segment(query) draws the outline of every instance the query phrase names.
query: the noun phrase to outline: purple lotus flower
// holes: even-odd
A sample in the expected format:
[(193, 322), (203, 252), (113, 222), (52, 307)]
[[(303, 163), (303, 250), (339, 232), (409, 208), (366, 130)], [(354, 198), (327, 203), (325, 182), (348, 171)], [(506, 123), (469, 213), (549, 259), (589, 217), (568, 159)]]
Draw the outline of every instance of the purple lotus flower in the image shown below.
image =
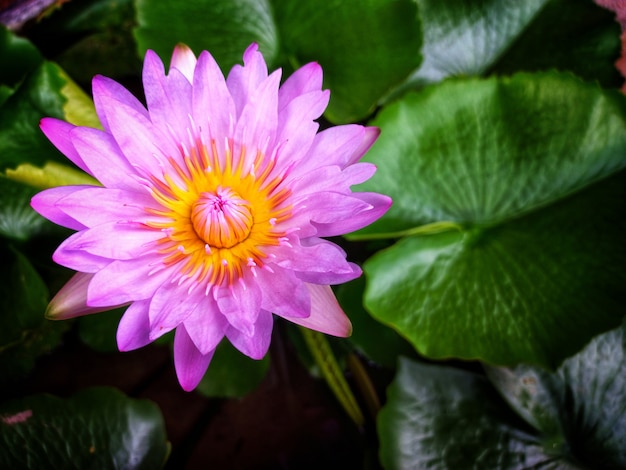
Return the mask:
[(269, 346), (274, 314), (300, 325), (336, 336), (349, 336), (352, 327), (328, 286), (357, 278), (361, 271), (338, 246), (319, 237), (339, 235), (359, 229), (379, 218), (392, 203), (388, 197), (372, 193), (351, 193), (350, 186), (368, 180), (376, 170), (370, 163), (356, 163), (378, 137), (378, 129), (356, 125), (337, 126), (318, 133), (316, 121), (326, 108), (330, 92), (322, 90), (322, 70), (316, 62), (303, 66), (280, 86), (281, 70), (269, 74), (255, 43), (244, 52), (244, 66), (234, 66), (226, 80), (212, 57), (206, 50), (197, 59), (187, 46), (176, 47), (168, 75), (155, 52), (147, 52), (142, 72), (147, 108), (115, 81), (97, 75), (93, 81), (93, 97), (103, 130), (77, 126), (47, 117), (40, 122), (43, 132), (71, 161), (98, 180), (103, 186), (72, 186), (52, 188), (36, 195), (31, 204), (39, 213), (58, 224), (77, 230), (54, 252), (54, 261), (78, 272), (50, 302), (47, 317), (64, 319), (129, 305), (118, 327), (117, 340), (120, 351), (138, 349), (175, 328), (174, 361), (180, 385), (187, 391), (195, 388), (205, 373), (215, 349), (224, 336), (243, 353), (257, 360), (265, 356)]

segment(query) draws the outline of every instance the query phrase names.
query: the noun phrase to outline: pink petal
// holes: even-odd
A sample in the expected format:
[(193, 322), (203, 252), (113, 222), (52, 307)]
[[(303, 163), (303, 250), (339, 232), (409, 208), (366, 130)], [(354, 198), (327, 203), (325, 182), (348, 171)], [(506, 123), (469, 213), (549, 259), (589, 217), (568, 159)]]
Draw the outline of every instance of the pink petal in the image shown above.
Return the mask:
[(301, 280), (307, 283), (326, 285), (337, 285), (343, 283), (348, 282), (357, 278), (362, 274), (361, 268), (357, 265), (350, 262), (346, 263), (350, 270), (342, 273), (338, 273), (330, 271), (300, 271), (296, 272), (296, 276)]
[(234, 283), (230, 286), (216, 288), (216, 299), (219, 310), (233, 327), (243, 332), (248, 335), (254, 335), (254, 326), (261, 309), (262, 295), (258, 285), (254, 281), (246, 283), (243, 278), (239, 282)]
[(87, 227), (68, 215), (57, 206), (58, 201), (65, 197), (85, 188), (84, 186), (62, 186), (45, 190), (35, 195), (31, 200), (31, 205), (35, 211), (55, 223), (62, 226), (75, 230), (81, 230)]
[(310, 295), (303, 282), (291, 271), (273, 265), (272, 269), (275, 273), (271, 273), (265, 270), (259, 270), (256, 280), (261, 290), (263, 296), (262, 305), (262, 309), (283, 317), (305, 317), (309, 315), (311, 306)]
[(147, 253), (156, 240), (163, 238), (163, 233), (159, 230), (149, 229), (142, 224), (131, 222), (132, 223), (109, 222), (74, 234), (64, 241), (62, 245), (62, 251), (85, 251), (91, 254), (111, 259), (125, 260), (134, 259)]
[(231, 343), (240, 351), (253, 359), (260, 359), (264, 357), (268, 350), (271, 339), (273, 324), (273, 317), (271, 313), (261, 309), (254, 326), (252, 335), (247, 335), (237, 328), (231, 327), (226, 330), (226, 335)]
[(134, 96), (125, 88), (114, 80), (103, 76), (97, 75), (92, 79), (92, 91), (94, 102), (98, 116), (105, 131), (110, 132), (110, 127), (106, 110), (110, 101), (122, 103), (135, 110), (139, 114), (148, 119), (148, 112), (138, 99)]
[(105, 311), (120, 305), (109, 306), (102, 308), (94, 308), (86, 305), (88, 286), (94, 274), (76, 273), (59, 291), (50, 302), (46, 311), (45, 315), (48, 319), (59, 320), (63, 320)]
[[(188, 318), (203, 302), (206, 296), (203, 288), (198, 288), (189, 293), (189, 284), (178, 285), (178, 283), (168, 282), (160, 286), (156, 291), (151, 301), (149, 313), (151, 329), (150, 335), (153, 340), (168, 332), (175, 328)], [(196, 282), (192, 280), (189, 282)]]
[(284, 246), (267, 249), (268, 253), (276, 252), (277, 258), (273, 263), (283, 268), (296, 271), (341, 274), (352, 275), (353, 269), (345, 259), (346, 254), (340, 247), (333, 243), (322, 239), (311, 239), (299, 240), (292, 236), (289, 240), (290, 246), (288, 250)]
[(53, 254), (52, 259), (58, 264), (77, 271), (87, 273), (96, 273), (111, 263), (111, 259), (91, 254), (85, 251), (65, 250), (65, 243), (69, 241), (66, 239), (56, 250)]
[(180, 142), (188, 141), (187, 130), (190, 124), (189, 117), (191, 113), (191, 99), (192, 89), (190, 81), (177, 69), (171, 69), (169, 75), (165, 75), (163, 64), (160, 59), (153, 51), (149, 50), (145, 57), (142, 77), (147, 105), (152, 123), (159, 127), (164, 134), (173, 131), (173, 136)]
[(161, 255), (152, 255), (130, 260), (114, 261), (96, 273), (90, 283), (87, 294), (87, 304), (92, 307), (115, 306), (138, 300), (143, 300), (152, 297), (160, 285), (167, 281), (177, 269), (176, 265), (153, 272), (162, 265)]
[(194, 71), (196, 64), (196, 58), (192, 50), (184, 44), (178, 44), (174, 49), (170, 64), (170, 69), (178, 69), (187, 79), (190, 83), (193, 82)]
[(278, 115), (278, 124), (276, 141), (282, 143), (281, 154), (290, 157), (284, 159), (288, 162), (301, 160), (307, 153), (314, 139), (319, 126), (314, 120), (321, 116), (327, 106), (330, 95), (329, 91), (314, 91), (297, 97), (290, 102)]
[(82, 127), (76, 127), (71, 134), (72, 143), (81, 155), (91, 174), (99, 180), (105, 187), (134, 190), (140, 190), (141, 187), (134, 176), (136, 172), (121, 151), (111, 135), (99, 130)]
[(74, 147), (70, 139), (70, 132), (77, 127), (72, 124), (55, 118), (43, 118), (40, 122), (40, 128), (46, 136), (56, 147), (60, 151), (79, 168), (93, 176), (87, 167), (81, 156), (79, 154)]
[(116, 337), (119, 351), (131, 351), (142, 347), (148, 344), (152, 341), (149, 335), (150, 328), (148, 312), (149, 300), (135, 301), (127, 308), (119, 323)]
[(285, 80), (279, 91), (279, 102), (278, 109), (280, 111), (292, 101), (299, 96), (314, 91), (320, 91), (323, 83), (323, 74), (321, 66), (318, 63), (312, 62), (301, 67)]
[(142, 170), (151, 176), (161, 177), (163, 170), (166, 166), (168, 156), (174, 157), (179, 155), (179, 151), (170, 138), (166, 138), (157, 127), (152, 124), (147, 117), (133, 108), (122, 103), (112, 100), (108, 100), (101, 106), (106, 113), (111, 132), (121, 151), (132, 166)]
[(228, 327), (228, 322), (225, 317), (221, 314), (213, 298), (208, 295), (193, 313), (185, 319), (184, 324), (187, 331), (195, 345), (201, 353), (206, 354), (215, 349), (224, 336), (225, 332)]
[(307, 318), (288, 318), (288, 320), (301, 326), (334, 336), (343, 337), (351, 336), (352, 330), (352, 324), (339, 305), (330, 287), (325, 285), (305, 284), (310, 291), (312, 304), (311, 315)]
[(221, 140), (226, 136), (232, 136), (236, 114), (235, 105), (228, 89), (223, 75), (219, 67), (213, 58), (208, 52), (204, 51), (200, 54), (193, 78), (193, 114), (195, 123), (203, 129), (207, 128), (210, 132), (209, 139), (214, 138), (220, 146)]
[(292, 214), (291, 219), (287, 223), (291, 226), (303, 225), (309, 221), (321, 224), (329, 224), (337, 222), (341, 223), (346, 222), (364, 212), (370, 211), (375, 208), (370, 203), (359, 196), (362, 193), (355, 193), (348, 195), (343, 193), (329, 192), (322, 192), (292, 198), (292, 203), (295, 207)]
[(158, 208), (153, 198), (147, 194), (132, 192), (122, 190), (96, 187), (78, 188), (61, 199), (56, 203), (56, 207), (76, 220), (88, 227), (114, 222), (133, 222), (144, 223), (156, 217), (146, 213), (146, 207)]
[(348, 219), (327, 223), (322, 223), (312, 222), (317, 229), (317, 235), (321, 237), (327, 237), (341, 235), (358, 230), (370, 224), (381, 217), (391, 207), (392, 201), (388, 196), (376, 193), (370, 193), (361, 192), (357, 193), (353, 193), (353, 195), (367, 204), (369, 208), (355, 214)]
[(247, 146), (248, 155), (253, 159), (257, 149), (264, 153), (274, 144), (278, 119), (277, 110), (278, 90), (280, 83), (280, 70), (277, 70), (259, 84), (255, 90), (250, 92), (248, 99), (240, 113), (234, 132), (234, 141)]
[(237, 117), (241, 114), (245, 104), (249, 102), (250, 97), (257, 89), (262, 81), (266, 79), (268, 75), (267, 66), (262, 55), (258, 51), (258, 45), (254, 42), (246, 50), (243, 56), (244, 62), (244, 66), (236, 65), (231, 69), (226, 81), (230, 93), (234, 100)]
[(182, 388), (186, 391), (190, 391), (197, 387), (206, 372), (214, 353), (214, 350), (207, 354), (200, 353), (189, 336), (183, 324), (176, 329), (174, 344), (174, 360), (177, 377)]

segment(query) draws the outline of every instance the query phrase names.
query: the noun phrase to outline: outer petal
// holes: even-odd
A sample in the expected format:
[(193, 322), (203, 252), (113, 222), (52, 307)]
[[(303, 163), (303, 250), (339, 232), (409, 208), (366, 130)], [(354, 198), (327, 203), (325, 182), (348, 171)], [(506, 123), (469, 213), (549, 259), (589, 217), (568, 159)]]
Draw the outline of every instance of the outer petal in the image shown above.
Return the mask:
[(58, 202), (65, 197), (82, 190), (87, 186), (62, 186), (45, 190), (35, 195), (31, 200), (31, 205), (38, 213), (57, 224), (75, 230), (81, 230), (87, 227), (67, 214), (57, 206)]
[(105, 108), (105, 104), (111, 101), (123, 103), (133, 109), (138, 113), (147, 118), (149, 113), (136, 97), (120, 84), (109, 78), (97, 74), (92, 81), (92, 90), (94, 102), (98, 116), (105, 131), (110, 132), (110, 126)]
[(134, 190), (142, 190), (135, 176), (137, 172), (130, 164), (111, 135), (99, 130), (83, 127), (76, 127), (71, 134), (72, 143), (80, 154), (92, 175), (106, 187)]
[(161, 285), (156, 291), (151, 300), (149, 312), (151, 330), (150, 337), (153, 340), (168, 332), (175, 328), (183, 322), (196, 310), (206, 297), (203, 288), (197, 288), (189, 293), (189, 285), (185, 283), (181, 285), (177, 283), (168, 282)]
[(312, 303), (311, 315), (307, 318), (288, 318), (288, 320), (301, 326), (327, 334), (340, 337), (348, 337), (352, 332), (352, 324), (339, 305), (330, 287), (326, 285), (323, 286), (311, 284), (305, 284), (310, 291)]
[(271, 313), (261, 309), (254, 327), (254, 333), (251, 335), (247, 335), (235, 328), (231, 327), (226, 330), (226, 335), (233, 345), (244, 354), (254, 359), (260, 359), (264, 357), (268, 350), (271, 339), (273, 324), (273, 317)]
[(70, 132), (77, 127), (72, 124), (55, 118), (43, 118), (40, 122), (40, 128), (49, 140), (70, 160), (77, 166), (86, 172), (93, 176), (85, 164), (82, 158), (74, 147), (70, 139)]
[(295, 208), (293, 212), (290, 220), (286, 221), (287, 226), (298, 226), (303, 225), (309, 222), (315, 222), (321, 224), (344, 223), (364, 212), (371, 211), (374, 207), (367, 201), (358, 196), (360, 193), (349, 194), (333, 192), (324, 192), (316, 194), (314, 193), (298, 197), (294, 197), (291, 202)]
[(92, 307), (106, 307), (115, 306), (138, 300), (143, 300), (152, 297), (160, 285), (169, 281), (172, 271), (177, 272), (178, 266), (174, 265), (169, 268), (157, 270), (162, 264), (161, 255), (150, 255), (135, 259), (120, 261), (114, 261), (96, 273), (90, 283), (87, 294), (87, 304)]
[(238, 118), (246, 103), (249, 102), (251, 96), (259, 86), (262, 81), (268, 77), (267, 66), (263, 57), (258, 51), (258, 44), (252, 43), (243, 54), (244, 66), (236, 65), (232, 68), (227, 78), (227, 84), (234, 101)]
[(278, 120), (277, 108), (278, 90), (280, 83), (281, 71), (277, 70), (266, 79), (260, 83), (256, 89), (250, 92), (248, 99), (241, 112), (234, 131), (234, 142), (247, 146), (247, 154), (251, 160), (246, 167), (250, 167), (257, 149), (264, 153), (274, 145)]
[(167, 157), (179, 155), (179, 150), (169, 137), (165, 137), (157, 127), (152, 124), (148, 118), (134, 108), (123, 103), (111, 99), (103, 103), (102, 108), (107, 117), (111, 132), (120, 149), (131, 165), (145, 171), (149, 175), (160, 178), (167, 164)]
[(170, 70), (174, 68), (178, 69), (187, 79), (190, 83), (193, 81), (194, 71), (196, 64), (196, 57), (190, 48), (184, 44), (178, 44), (174, 49), (170, 65)]
[(323, 83), (323, 72), (321, 66), (315, 62), (311, 62), (301, 67), (286, 79), (279, 91), (279, 104), (278, 106), (279, 112), (293, 100), (299, 96), (314, 91), (320, 91)]
[(173, 137), (179, 142), (187, 141), (187, 130), (190, 125), (192, 87), (190, 81), (177, 69), (171, 69), (169, 75), (165, 75), (164, 66), (160, 59), (153, 51), (149, 50), (146, 54), (142, 75), (145, 95), (151, 121), (160, 128), (164, 134), (173, 131)]
[(146, 213), (148, 207), (159, 208), (153, 198), (147, 194), (99, 187), (89, 187), (76, 189), (58, 201), (55, 207), (87, 227), (113, 222), (136, 222), (143, 223), (156, 218)]
[(108, 306), (103, 308), (88, 307), (86, 304), (88, 286), (93, 277), (93, 274), (80, 273), (76, 273), (61, 289), (50, 302), (46, 311), (45, 316), (50, 319), (57, 320), (63, 320), (108, 310), (119, 305)]
[(150, 329), (148, 312), (149, 300), (135, 301), (129, 306), (120, 321), (117, 331), (117, 343), (120, 351), (131, 351), (142, 347), (148, 344), (152, 341), (149, 336)]
[(66, 239), (57, 249), (53, 254), (52, 259), (58, 264), (77, 271), (87, 273), (95, 273), (106, 267), (111, 263), (111, 259), (95, 255), (82, 250), (78, 251), (74, 250), (65, 250), (65, 244), (71, 239)]
[(201, 354), (196, 347), (187, 332), (184, 325), (180, 325), (176, 330), (174, 342), (174, 360), (177, 377), (182, 388), (186, 391), (191, 391), (198, 385), (205, 373), (213, 356), (214, 350), (207, 354)]
[(164, 237), (159, 230), (148, 229), (140, 223), (131, 223), (109, 222), (74, 234), (63, 242), (62, 247), (57, 251), (84, 251), (105, 258), (121, 260), (129, 260), (145, 255), (154, 241)]
[(236, 115), (235, 105), (228, 89), (223, 75), (219, 67), (213, 58), (208, 52), (204, 51), (200, 54), (193, 78), (193, 115), (195, 123), (203, 129), (207, 128), (209, 132), (208, 139), (215, 138), (217, 145), (222, 145), (223, 136), (232, 136)]
[(247, 283), (243, 279), (227, 287), (216, 288), (215, 300), (220, 311), (226, 318), (231, 325), (238, 330), (249, 336), (255, 333), (254, 326), (257, 322), (257, 318), (261, 310), (262, 295), (258, 285), (253, 281)]
[(184, 322), (186, 329), (192, 340), (200, 352), (204, 354), (208, 354), (215, 349), (224, 336), (225, 332), (229, 325), (227, 320), (220, 312), (213, 298), (209, 296), (204, 298), (203, 300), (194, 311)]
[(263, 297), (262, 304), (262, 309), (269, 311), (277, 315), (287, 317), (305, 317), (309, 316), (311, 307), (310, 295), (303, 282), (295, 276), (292, 271), (275, 266), (272, 266), (273, 273), (259, 269), (256, 280), (262, 292)]
[(360, 229), (370, 224), (382, 216), (391, 207), (392, 201), (388, 196), (376, 193), (353, 193), (353, 195), (365, 203), (369, 205), (368, 209), (359, 212), (347, 219), (328, 223), (319, 223), (314, 220), (313, 224), (317, 229), (317, 236), (326, 237), (341, 235)]

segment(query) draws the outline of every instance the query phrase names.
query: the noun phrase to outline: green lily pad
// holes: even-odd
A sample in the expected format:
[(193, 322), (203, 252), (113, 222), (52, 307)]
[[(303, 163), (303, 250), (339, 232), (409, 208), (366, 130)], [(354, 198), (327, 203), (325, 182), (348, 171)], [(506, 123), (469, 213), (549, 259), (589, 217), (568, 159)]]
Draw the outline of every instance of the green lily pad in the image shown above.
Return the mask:
[(49, 298), (47, 287), (28, 259), (16, 249), (0, 247), (0, 260), (3, 268), (0, 272), (0, 384), (6, 384), (21, 377), (31, 370), (37, 357), (49, 351), (59, 344), (65, 325), (53, 325), (43, 317)]
[(378, 418), (381, 462), (386, 469), (418, 468), (423, 469), (492, 468), (504, 469), (543, 468), (570, 470), (588, 468), (617, 469), (626, 467), (626, 384), (625, 325), (595, 338), (583, 351), (565, 361), (555, 373), (532, 367), (520, 366), (512, 369), (488, 367), (488, 376), (502, 396), (498, 393), (484, 376), (450, 367), (422, 364), (406, 359), (401, 359), (396, 377), (388, 390), (388, 399)]
[(27, 40), (16, 36), (8, 30), (5, 26), (0, 24), (0, 83), (12, 87), (18, 84), (26, 74), (34, 70), (43, 60), (43, 58), (38, 50)]
[(226, 74), (234, 64), (241, 63), (243, 51), (253, 42), (257, 42), (268, 63), (273, 64), (278, 54), (278, 37), (269, 0), (242, 0), (234, 2), (230, 0), (194, 0), (182, 2), (175, 0), (162, 0), (157, 2), (146, 0), (135, 0), (138, 26), (133, 30), (141, 58), (148, 49), (154, 49), (166, 62), (177, 43), (186, 43), (197, 55), (203, 50), (209, 50)]
[(401, 236), (419, 232), (422, 224), (447, 223), (456, 230), (420, 237), (408, 237), (371, 258), (364, 266), (368, 279), (364, 306), (379, 320), (393, 326), (422, 353), (431, 357), (477, 358), (502, 365), (526, 362), (554, 367), (585, 344), (594, 335), (618, 325), (623, 315), (624, 264), (626, 257), (623, 241), (624, 173), (602, 181), (626, 165), (626, 137), (622, 98), (563, 74), (523, 75), (512, 78), (447, 82), (406, 98), (382, 112), (376, 122), (382, 129), (381, 137), (366, 158), (378, 164), (379, 172), (363, 187), (393, 196), (394, 206), (381, 220), (362, 232), (362, 236)]
[(371, 114), (382, 97), (404, 80), (420, 64), (421, 28), (414, 2), (406, 0), (395, 1), (383, 0), (350, 0), (334, 2), (275, 0), (274, 5), (281, 35), (281, 43), (287, 56), (299, 64), (317, 60), (324, 69), (324, 85), (331, 90), (331, 99), (325, 116), (333, 122), (351, 122), (365, 118)]
[(8, 179), (0, 175), (0, 236), (16, 240), (24, 241), (41, 232), (43, 227), (47, 225), (47, 221), (32, 209), (29, 203), (31, 199), (37, 191), (34, 189), (25, 185)]
[(423, 55), (425, 60), (411, 76), (407, 84), (413, 86), (434, 83), (451, 76), (480, 75), (500, 57), (550, 0), (528, 0), (521, 2), (515, 2), (496, 0), (417, 0), (420, 18), (423, 26), (424, 36)]
[(353, 329), (352, 334), (348, 339), (356, 348), (370, 360), (389, 368), (395, 368), (399, 355), (410, 356), (415, 355), (415, 348), (394, 330), (374, 319), (363, 307), (363, 295), (365, 287), (365, 280), (363, 276), (355, 280), (338, 286), (336, 290), (337, 299), (352, 323)]
[(269, 368), (270, 362), (269, 354), (260, 360), (254, 360), (244, 355), (232, 346), (229, 342), (224, 340), (218, 346), (207, 372), (196, 389), (204, 395), (211, 397), (222, 397), (235, 398), (242, 397), (256, 389), (264, 378)]
[(163, 420), (157, 405), (146, 400), (130, 399), (114, 389), (94, 388), (81, 391), (69, 399), (63, 399), (49, 395), (36, 395), (18, 399), (0, 405), (0, 467), (7, 468), (37, 469), (44, 468), (96, 468), (155, 469), (162, 468), (169, 453)]

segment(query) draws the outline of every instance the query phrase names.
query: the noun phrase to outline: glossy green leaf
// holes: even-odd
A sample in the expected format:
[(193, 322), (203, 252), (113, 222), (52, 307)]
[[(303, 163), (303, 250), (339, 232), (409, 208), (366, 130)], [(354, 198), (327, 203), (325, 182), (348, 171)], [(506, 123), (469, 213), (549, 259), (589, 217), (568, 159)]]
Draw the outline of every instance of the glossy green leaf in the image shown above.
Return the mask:
[(622, 326), (595, 338), (578, 354), (564, 361), (563, 365), (553, 374), (539, 368), (522, 366), (512, 369), (489, 367), (487, 371), (490, 379), (515, 411), (532, 426), (543, 434), (545, 439), (565, 458), (579, 462), (586, 468), (626, 468), (626, 326)]
[(621, 319), (626, 251), (623, 244), (624, 174), (619, 174), (593, 186), (588, 186), (626, 166), (626, 137), (622, 98), (563, 75), (520, 75), (513, 78), (450, 82), (408, 97), (381, 113), (377, 122), (383, 133), (368, 158), (379, 165), (378, 173), (365, 187), (394, 197), (394, 207), (370, 231), (407, 233), (424, 223), (451, 222), (456, 230), (427, 236), (407, 238), (371, 258), (364, 267), (369, 280), (364, 303), (373, 316), (399, 330), (421, 353), (434, 357), (476, 358), (500, 364), (531, 362), (554, 367), (567, 356), (573, 354), (594, 335), (616, 326)]
[(78, 319), (78, 331), (81, 341), (97, 351), (106, 352), (114, 352), (118, 351), (116, 335), (119, 322), (126, 308), (119, 308), (109, 311), (101, 312), (97, 314), (84, 316)]
[(509, 74), (523, 70), (529, 71), (554, 69), (569, 70), (589, 81), (597, 80), (605, 87), (619, 87), (623, 81), (614, 65), (620, 54), (620, 29), (613, 13), (587, 0), (549, 0), (529, 25), (510, 47), (490, 68), (490, 73)]
[(25, 75), (35, 69), (43, 60), (43, 58), (38, 50), (27, 40), (16, 36), (0, 24), (0, 84), (11, 86), (15, 86)]
[(12, 181), (0, 175), (0, 236), (16, 240), (24, 241), (41, 232), (47, 221), (33, 210), (30, 206), (30, 200), (37, 191), (32, 188), (18, 182)]
[(204, 395), (212, 397), (241, 397), (255, 390), (259, 385), (268, 371), (270, 362), (269, 355), (260, 360), (254, 360), (246, 356), (236, 349), (227, 341), (222, 341), (218, 346), (207, 372), (198, 386), (197, 390)]
[(415, 355), (415, 349), (394, 330), (374, 319), (363, 307), (363, 296), (365, 285), (365, 278), (363, 276), (355, 280), (338, 286), (336, 290), (337, 299), (352, 323), (353, 329), (352, 334), (348, 339), (356, 348), (370, 360), (389, 368), (394, 368), (400, 355), (407, 356)]
[(60, 118), (64, 116), (63, 107), (67, 100), (60, 91), (67, 84), (58, 65), (47, 62), (37, 68), (4, 103), (0, 110), (0, 171), (9, 168), (14, 168), (22, 163), (31, 163), (41, 167), (47, 160), (63, 160), (62, 156), (48, 141), (39, 129), (39, 122), (42, 117), (49, 116)]
[[(98, 74), (120, 79), (138, 74), (141, 69), (141, 61), (137, 53), (132, 31), (135, 16), (132, 0), (84, 0), (79, 2), (68, 2), (51, 14), (43, 18), (30, 28), (29, 36), (45, 55), (58, 63), (75, 80), (87, 89), (90, 87), (92, 77)], [(49, 40), (54, 36), (54, 41)]]
[(324, 85), (331, 90), (331, 99), (325, 116), (334, 122), (350, 122), (365, 118), (372, 113), (381, 98), (408, 76), (420, 63), (421, 30), (414, 2), (407, 0), (351, 0), (336, 2), (274, 0), (276, 16), (281, 34), (281, 44), (289, 58), (299, 64), (317, 60), (324, 69)]
[(380, 442), (380, 460), (386, 470), (415, 468), (424, 469), (496, 468), (501, 469), (540, 468), (568, 468), (550, 465), (552, 458), (544, 452), (539, 436), (509, 409), (484, 377), (473, 373), (435, 365), (427, 365), (402, 359), (399, 364), (397, 375), (387, 392), (387, 403), (378, 415), (378, 431)]
[(38, 469), (42, 468), (155, 469), (162, 468), (169, 452), (163, 419), (157, 405), (146, 400), (130, 399), (114, 389), (94, 388), (81, 391), (69, 399), (63, 399), (49, 395), (36, 395), (14, 400), (0, 405), (0, 467), (7, 468)]
[(194, 0), (182, 2), (175, 0), (135, 0), (138, 25), (134, 32), (139, 50), (139, 55), (143, 57), (147, 49), (153, 49), (166, 61), (171, 56), (174, 46), (179, 43), (186, 43), (197, 55), (203, 50), (209, 50), (226, 74), (234, 64), (241, 63), (244, 50), (253, 42), (257, 42), (268, 63), (273, 64), (278, 52), (278, 37), (269, 0)]
[(480, 75), (503, 54), (549, 0), (527, 0), (522, 2), (514, 0), (416, 0), (424, 34), (423, 54), (424, 60), (420, 67), (411, 75), (407, 85), (414, 86), (438, 82), (451, 76)]
[(3, 268), (0, 272), (0, 384), (6, 384), (22, 376), (32, 368), (37, 357), (59, 344), (61, 334), (65, 329), (64, 325), (52, 325), (44, 318), (49, 296), (47, 287), (28, 259), (16, 249), (1, 247), (0, 252), (0, 264)]

